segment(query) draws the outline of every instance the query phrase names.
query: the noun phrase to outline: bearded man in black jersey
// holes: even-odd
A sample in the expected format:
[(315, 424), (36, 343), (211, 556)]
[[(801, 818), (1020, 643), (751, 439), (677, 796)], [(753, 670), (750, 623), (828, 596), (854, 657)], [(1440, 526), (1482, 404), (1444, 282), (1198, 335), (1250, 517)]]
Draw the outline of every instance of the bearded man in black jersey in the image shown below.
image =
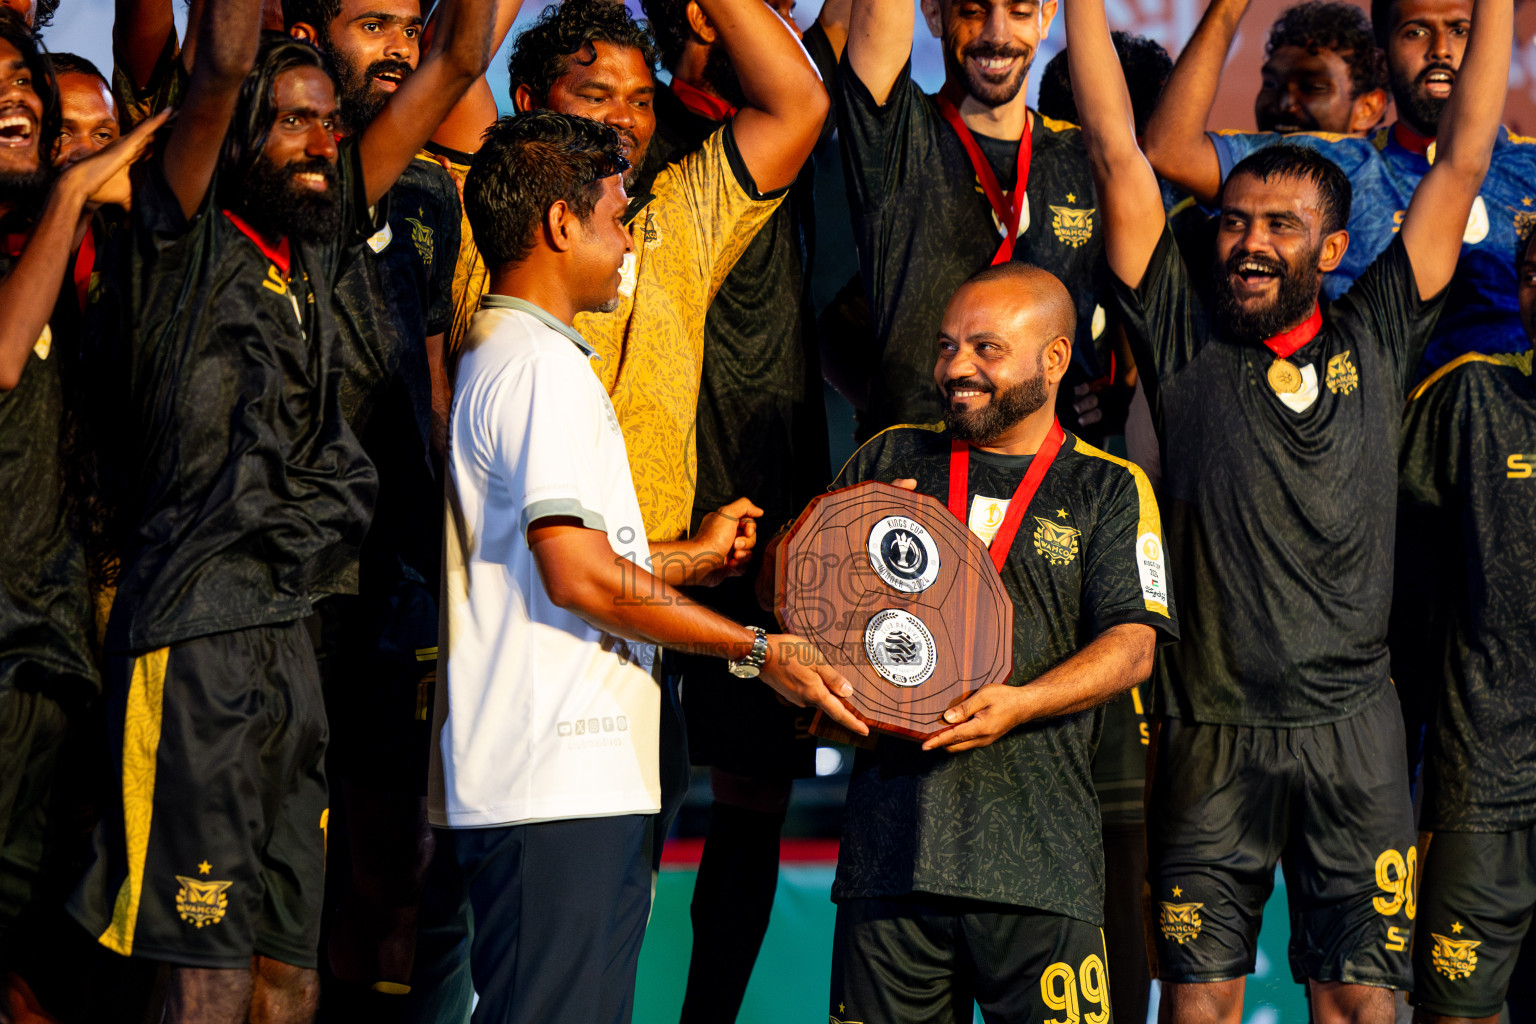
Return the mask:
[(955, 514), (990, 547), (1013, 605), (1014, 671), (1007, 682), (986, 686), (943, 715), (947, 727), (921, 745), (886, 736), (856, 757), (832, 898), (838, 903), (829, 1016), (833, 1022), (969, 1021), (974, 1000), (988, 1022), (1038, 1021), (1071, 1004), (1092, 1021), (1111, 1016), (1103, 934), (1104, 878), (1099, 815), (1090, 764), (1106, 703), (1149, 675), (1155, 643), (1176, 639), (1157, 506), (1143, 471), (1064, 432), (1054, 413), (1055, 394), (1070, 365), (1076, 313), (1064, 284), (1037, 267), (1010, 262), (978, 272), (953, 295), (941, 320), (934, 379), (945, 408), (944, 425), (887, 429), (861, 448), (838, 475), (835, 488), (877, 479), (955, 502), (950, 476), (968, 481)]
[(82, 213), (144, 148), (163, 118), (105, 152), (78, 161), (53, 176), (48, 159), (61, 122), (57, 83), (32, 30), (11, 11), (0, 7), (0, 311), (0, 508), (6, 509), (0, 531), (0, 843), (0, 984), (23, 993), (38, 958), (35, 940), (74, 878), (58, 876), (76, 862), (61, 856), (56, 780), (66, 737), (99, 694), (100, 681), (92, 647), (94, 629), (84, 549), (66, 494), (66, 394), (76, 339), (51, 324)]
[(1282, 857), (1292, 907), (1292, 977), (1308, 986), (1313, 1020), (1390, 1022), (1394, 1017), (1393, 990), (1408, 987), (1416, 853), (1400, 709), (1390, 681), (1387, 644), (1402, 402), (1458, 261), (1460, 238), (1443, 225), (1464, 222), (1487, 170), (1504, 101), (1512, 28), (1512, 4), (1478, 0), (1471, 40), (1441, 126), (1437, 159), (1419, 185), (1395, 240), (1336, 302), (1319, 307), (1321, 275), (1337, 267), (1348, 246), (1349, 182), (1337, 166), (1308, 148), (1281, 144), (1239, 162), (1224, 184), (1210, 284), (1191, 276), (1163, 217), (1157, 180), (1137, 145), (1126, 86), (1109, 68), (1114, 57), (1102, 2), (1078, 0), (1067, 9), (1070, 72), (1103, 209), (1109, 263), (1163, 447), (1163, 498), (1185, 641), (1162, 658), (1154, 683), (1155, 709), (1163, 718), (1147, 826), (1164, 1013), (1176, 1022), (1232, 1020), (1240, 1013), (1245, 977), (1254, 967), (1260, 917)]
[[(1420, 579), (1406, 580), (1399, 598), (1414, 597), (1416, 674), (1436, 698), (1425, 741), (1421, 850), (1412, 999), (1423, 1021), (1497, 1020), (1507, 997), (1513, 1019), (1521, 1019), (1520, 996), (1511, 988), (1536, 901), (1536, 733), (1529, 714), (1536, 697), (1536, 391), (1530, 349), (1522, 353), (1464, 354), (1429, 376), (1409, 397), (1400, 467), (1403, 498), (1401, 539)], [(1536, 344), (1536, 231), (1530, 231), (1516, 260), (1521, 322)]]
[(131, 238), (122, 268), (129, 326), (129, 458), (137, 488), (127, 499), (137, 527), (124, 544), (121, 582), (108, 629), (110, 716), (122, 805), (102, 818), (94, 863), (70, 903), (75, 918), (107, 948), (172, 965), (167, 1012), (170, 1020), (308, 1020), (314, 1013), (316, 949), (328, 809), (322, 761), (328, 731), (306, 619), (316, 598), (347, 589), (376, 488), (376, 475), (344, 417), (338, 392), (337, 333), (331, 291), (348, 249), (378, 231), (376, 205), (460, 94), (486, 68), (490, 0), (450, 0), (434, 46), (393, 101), (365, 130), (338, 143), (336, 89), (318, 51), (305, 42), (257, 33), (261, 0), (231, 0), (200, 24), (196, 66), (168, 142), (135, 180)]
[[(377, 470), (381, 486), (370, 531), (361, 551), (357, 595), (333, 595), (320, 606), (316, 635), (331, 736), (326, 774), (338, 796), (333, 824), (347, 854), (328, 858), (328, 898), (337, 908), (328, 938), (329, 1006), (349, 996), (378, 1003), (380, 991), (398, 992), (409, 979), (424, 858), (432, 849), (425, 808), (429, 716), (423, 713), (435, 679), (442, 519), (442, 426), (449, 399), (442, 341), (452, 319), (452, 281), (459, 248), (461, 209), (455, 182), (430, 154), (419, 152), (388, 192), (386, 227), (352, 251), (336, 283), (343, 412)], [(314, 43), (325, 55), (336, 79), (342, 129), (349, 135), (366, 130), (414, 73), (421, 57), (422, 11), (418, 0), (289, 0), (283, 6), (289, 35)]]

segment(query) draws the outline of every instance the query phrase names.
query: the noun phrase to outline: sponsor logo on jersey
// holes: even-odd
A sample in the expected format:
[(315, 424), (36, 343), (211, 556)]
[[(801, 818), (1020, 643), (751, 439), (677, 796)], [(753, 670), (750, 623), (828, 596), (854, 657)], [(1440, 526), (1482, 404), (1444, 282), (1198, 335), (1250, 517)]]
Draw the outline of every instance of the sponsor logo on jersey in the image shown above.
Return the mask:
[(887, 585), (906, 594), (924, 591), (936, 581), (940, 568), (939, 552), (935, 540), (922, 524), (903, 516), (888, 516), (873, 525), (867, 540), (867, 554), (872, 568)]
[(1510, 479), (1530, 479), (1533, 475), (1533, 467), (1536, 467), (1536, 453), (1513, 453), (1508, 456), (1506, 463), (1507, 470), (1505, 475)]
[(1431, 953), (1431, 962), (1435, 969), (1453, 981), (1469, 977), (1476, 971), (1478, 960), (1474, 949), (1482, 943), (1478, 940), (1450, 938), (1436, 933), (1431, 933), (1435, 945)]
[(1175, 941), (1181, 945), (1199, 936), (1203, 923), (1198, 911), (1204, 906), (1203, 902), (1173, 903), (1164, 901), (1159, 903), (1159, 927), (1164, 938)]
[(423, 265), (428, 268), (432, 267), (433, 259), (433, 232), (432, 228), (422, 223), (419, 219), (406, 217), (406, 221), (411, 227), (411, 237)]
[(176, 879), (181, 884), (175, 899), (176, 909), (181, 919), (200, 929), (205, 926), (219, 923), (226, 915), (228, 902), (227, 892), (233, 881), (205, 880), (178, 875)]
[(1080, 247), (1093, 236), (1093, 218), (1096, 208), (1079, 208), (1051, 205), (1053, 232), (1058, 240), (1074, 248)]
[(1358, 387), (1358, 371), (1349, 358), (1352, 350), (1346, 350), (1332, 358), (1327, 362), (1325, 384), (1331, 392), (1337, 394), (1341, 393), (1347, 395)]
[(1039, 517), (1034, 517), (1039, 524), (1033, 536), (1036, 551), (1047, 559), (1051, 564), (1064, 565), (1075, 559), (1078, 554), (1080, 531), (1070, 527)]
[(262, 282), (262, 286), (280, 295), (288, 295), (288, 286), (286, 278), (276, 264), (270, 264), (265, 278)]
[(1536, 211), (1522, 211), (1514, 212), (1514, 228), (1518, 237), (1524, 237), (1530, 231), (1536, 228)]
[(1140, 534), (1136, 542), (1138, 571), (1144, 600), (1161, 604), (1166, 607), (1169, 603), (1168, 576), (1164, 561), (1164, 550), (1160, 539), (1154, 532)]
[(881, 677), (899, 686), (908, 687), (920, 685), (931, 677), (936, 666), (936, 645), (931, 633), (921, 619), (903, 610), (889, 609), (877, 613), (870, 619), (865, 631), (865, 653), (871, 665)]

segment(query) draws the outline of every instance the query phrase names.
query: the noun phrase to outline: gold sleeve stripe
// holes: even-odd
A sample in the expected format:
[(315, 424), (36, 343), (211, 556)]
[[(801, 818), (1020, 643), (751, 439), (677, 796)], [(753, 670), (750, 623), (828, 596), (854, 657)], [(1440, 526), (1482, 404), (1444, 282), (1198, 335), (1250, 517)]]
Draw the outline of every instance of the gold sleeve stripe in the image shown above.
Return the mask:
[(1532, 375), (1532, 362), (1533, 350), (1528, 349), (1523, 353), (1499, 353), (1489, 354), (1474, 352), (1469, 352), (1457, 357), (1434, 371), (1412, 390), (1407, 400), (1410, 403), (1422, 397), (1431, 386), (1460, 366), (1475, 362), (1484, 362), (1515, 368), (1527, 376)]
[(849, 457), (838, 472), (833, 477), (834, 481), (841, 477), (843, 473), (863, 448), (885, 433), (896, 430), (907, 429), (919, 429), (937, 433), (945, 430), (945, 424), (941, 421), (936, 423), (924, 424), (897, 424), (882, 430), (868, 440), (855, 451), (854, 455)]
[(98, 939), (101, 944), (124, 956), (132, 955), (134, 934), (143, 891), (144, 874), (153, 812), (157, 755), (161, 735), (164, 685), (169, 648), (160, 648), (134, 659), (125, 715), (121, 772), (125, 843), (128, 871), (115, 900), (112, 920)]
[[(1074, 436), (1075, 442), (1074, 451), (1085, 456), (1101, 459), (1124, 468), (1130, 472), (1137, 489), (1139, 511), (1137, 538), (1150, 533), (1163, 544), (1159, 508), (1149, 481), (1144, 472), (1135, 464), (1111, 455)], [(1167, 605), (1162, 602), (1143, 597), (1145, 608), (1171, 619)], [(1164, 569), (1166, 572), (1166, 559), (1164, 559)]]

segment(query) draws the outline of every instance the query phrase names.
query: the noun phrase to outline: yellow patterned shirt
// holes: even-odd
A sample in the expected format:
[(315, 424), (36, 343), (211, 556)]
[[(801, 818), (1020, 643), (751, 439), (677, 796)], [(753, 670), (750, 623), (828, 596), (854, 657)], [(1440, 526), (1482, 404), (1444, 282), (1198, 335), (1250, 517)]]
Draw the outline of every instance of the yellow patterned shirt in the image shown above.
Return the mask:
[[(578, 314), (574, 326), (602, 357), (592, 365), (611, 398), (624, 435), (631, 473), (650, 541), (671, 541), (688, 535), (696, 480), (695, 418), (702, 370), (705, 318), (711, 301), (739, 257), (782, 200), (782, 193), (756, 198), (742, 185), (729, 154), (728, 125), (708, 138), (701, 148), (658, 172), (649, 197), (632, 198), (630, 230), (634, 252), (624, 269), (620, 309), (610, 314)], [(455, 277), (455, 313), (449, 341), (450, 352), (457, 352), (466, 326), (487, 286), (484, 265), (466, 240)]]

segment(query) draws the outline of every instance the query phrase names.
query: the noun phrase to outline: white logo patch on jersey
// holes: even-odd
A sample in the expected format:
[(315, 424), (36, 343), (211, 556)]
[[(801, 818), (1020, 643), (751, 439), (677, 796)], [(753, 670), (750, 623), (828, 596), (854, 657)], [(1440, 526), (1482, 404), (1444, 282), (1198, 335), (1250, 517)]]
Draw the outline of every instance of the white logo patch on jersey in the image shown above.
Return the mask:
[(1006, 515), (1011, 500), (978, 495), (973, 498), (968, 519), (968, 529), (987, 545), (991, 544)]
[(1140, 535), (1136, 542), (1136, 558), (1144, 601), (1159, 603), (1166, 607), (1169, 602), (1168, 579), (1162, 543), (1157, 534), (1149, 532)]
[(1464, 232), (1463, 239), (1464, 244), (1477, 244), (1486, 239), (1490, 230), (1490, 223), (1485, 203), (1482, 195), (1477, 195), (1468, 218)]

